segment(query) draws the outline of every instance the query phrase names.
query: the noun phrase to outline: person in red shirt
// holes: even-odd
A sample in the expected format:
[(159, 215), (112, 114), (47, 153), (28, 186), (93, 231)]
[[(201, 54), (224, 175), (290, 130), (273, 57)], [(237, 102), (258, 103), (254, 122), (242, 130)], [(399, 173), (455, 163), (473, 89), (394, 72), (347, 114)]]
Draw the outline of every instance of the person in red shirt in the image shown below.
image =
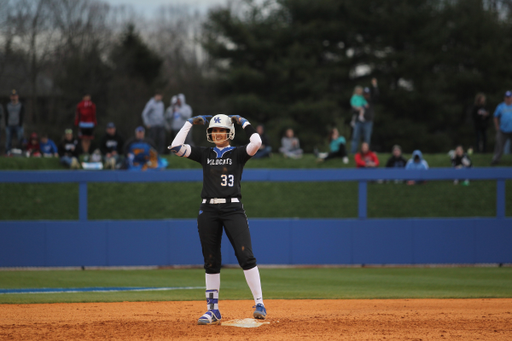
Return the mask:
[(42, 156), (41, 155), (39, 141), (37, 133), (33, 132), (31, 135), (26, 147), (27, 156), (38, 157)]
[(379, 166), (379, 161), (376, 154), (374, 152), (370, 151), (368, 143), (364, 142), (361, 144), (361, 148), (360, 152), (356, 153), (355, 156), (355, 160), (357, 168), (375, 168)]
[(94, 128), (97, 124), (96, 113), (96, 108), (95, 104), (91, 100), (91, 96), (88, 94), (86, 94), (76, 108), (75, 125), (79, 127), (79, 138), (81, 139), (82, 151), (86, 154), (86, 159), (89, 153), (90, 144), (93, 138), (93, 134)]

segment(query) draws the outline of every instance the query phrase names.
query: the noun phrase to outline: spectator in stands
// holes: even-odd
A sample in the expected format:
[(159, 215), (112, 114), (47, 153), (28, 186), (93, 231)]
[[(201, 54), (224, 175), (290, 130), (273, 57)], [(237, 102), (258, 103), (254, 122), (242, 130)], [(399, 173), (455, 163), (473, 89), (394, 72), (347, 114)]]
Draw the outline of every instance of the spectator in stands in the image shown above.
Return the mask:
[(407, 161), (402, 155), (402, 151), (400, 146), (398, 145), (394, 145), (392, 149), (392, 155), (388, 160), (386, 164), (386, 168), (405, 168)]
[[(422, 152), (419, 150), (415, 150), (414, 152), (413, 150), (412, 158), (408, 160), (406, 166), (406, 170), (428, 170), (429, 167), (427, 161), (423, 159)], [(426, 182), (422, 180), (416, 181), (412, 180), (408, 180), (407, 183), (408, 185), (419, 184)]]
[(377, 79), (373, 78), (371, 81), (372, 85), (371, 87), (365, 87), (363, 90), (363, 97), (366, 102), (366, 105), (361, 107), (363, 113), (361, 118), (358, 114), (358, 118), (359, 119), (355, 120), (354, 129), (352, 137), (351, 149), (352, 155), (356, 152), (358, 144), (361, 139), (370, 145), (372, 131), (373, 129), (373, 124), (375, 113), (375, 102), (377, 101), (379, 94), (379, 90), (377, 84)]
[(39, 140), (38, 136), (36, 132), (31, 133), (31, 134), (26, 146), (25, 152), (26, 152), (27, 157), (41, 157), (41, 154)]
[(58, 151), (58, 149), (55, 143), (50, 139), (49, 139), (47, 134), (46, 133), (42, 133), (40, 139), (40, 148), (41, 152), (44, 157), (57, 157), (59, 156)]
[(97, 124), (96, 112), (96, 108), (95, 104), (91, 100), (91, 96), (87, 94), (83, 96), (81, 103), (80, 101), (76, 107), (75, 122), (75, 126), (78, 126), (79, 130), (79, 134), (78, 135), (81, 141), (82, 152), (85, 153), (84, 161), (88, 161), (91, 142), (94, 138), (94, 129)]
[[(451, 162), (453, 167), (457, 169), (467, 168), (471, 168), (472, 167), (472, 163), (468, 155), (464, 152), (463, 148), (461, 145), (457, 146), (455, 150), (451, 156)], [(469, 179), (468, 181), (467, 179), (463, 181), (462, 185), (467, 186), (469, 185)], [(454, 183), (454, 184), (458, 184), (460, 180), (456, 179), (455, 178)]]
[(512, 139), (512, 91), (505, 91), (504, 102), (500, 103), (497, 107), (494, 113), (494, 120), (496, 131), (496, 137), (495, 152), (492, 160), (491, 165), (495, 165), (499, 163), (504, 150), (505, 145), (508, 139)]
[(123, 160), (122, 159), (123, 152), (124, 140), (119, 134), (114, 123), (111, 122), (106, 125), (106, 133), (102, 138), (100, 142), (100, 149), (103, 159), (105, 169), (115, 169), (120, 168)]
[(486, 96), (482, 93), (478, 93), (475, 97), (474, 105), (472, 106), (471, 113), (474, 124), (475, 134), (475, 151), (479, 153), (485, 153), (487, 149), (487, 134), (488, 124), (491, 117), (489, 112), (486, 106)]
[(148, 131), (148, 138), (152, 140), (156, 149), (158, 153), (162, 154), (165, 150), (166, 138), (165, 121), (164, 114), (165, 110), (164, 105), (162, 101), (162, 96), (160, 92), (156, 92), (153, 98), (148, 101), (142, 113), (143, 122), (145, 126)]
[(144, 127), (140, 126), (135, 129), (135, 137), (133, 137), (125, 143), (124, 149), (125, 157), (125, 167), (129, 170), (140, 170), (163, 169), (168, 165), (167, 160), (160, 158), (153, 142), (151, 139), (145, 138), (145, 131)]
[(10, 102), (7, 104), (5, 114), (6, 143), (6, 154), (11, 156), (12, 142), (13, 135), (16, 135), (18, 147), (19, 150), (22, 146), (23, 140), (23, 136), (24, 132), (23, 128), (24, 114), (24, 105), (19, 100), (18, 94), (16, 90), (12, 90), (10, 94)]
[(360, 152), (356, 153), (354, 158), (355, 158), (356, 167), (359, 168), (375, 168), (379, 166), (379, 161), (377, 155), (369, 149), (369, 144), (365, 142), (362, 142)]
[(66, 129), (65, 134), (63, 138), (58, 147), (58, 151), (61, 163), (71, 169), (79, 169), (80, 165), (79, 161), (80, 149), (79, 141), (73, 135), (73, 129)]
[(266, 157), (270, 157), (272, 151), (272, 147), (270, 145), (270, 141), (267, 135), (264, 130), (264, 126), (261, 124), (256, 127), (256, 131), (260, 136), (262, 143), (259, 149), (253, 157), (253, 159), (257, 159)]
[[(171, 103), (170, 107), (166, 110), (165, 114), (165, 118), (168, 128), (171, 132), (171, 139), (173, 139), (188, 119), (192, 117), (193, 112), (191, 106), (186, 103), (186, 99), (184, 94), (179, 94), (171, 98)], [(185, 140), (185, 144), (193, 145), (192, 136), (194, 134), (188, 134)]]
[(298, 138), (294, 136), (294, 131), (292, 128), (288, 128), (285, 132), (285, 136), (282, 137), (281, 142), (281, 146), (279, 150), (284, 156), (284, 157), (288, 157), (294, 159), (298, 159), (302, 157), (304, 151), (300, 147), (300, 143)]
[(353, 128), (352, 138), (351, 153), (355, 154), (358, 148), (359, 140), (360, 136), (357, 133), (356, 127), (358, 122), (364, 122), (364, 113), (366, 108), (368, 104), (363, 94), (364, 89), (360, 86), (356, 86), (350, 100), (351, 109), (352, 113), (352, 118), (351, 125)]
[[(4, 110), (2, 105), (0, 102), (0, 128), (2, 127), (2, 123), (1, 123), (4, 116)], [(1, 137), (1, 129), (0, 131), (0, 139)]]
[(337, 157), (341, 158), (346, 165), (349, 161), (346, 150), (346, 141), (344, 137), (340, 136), (339, 132), (337, 128), (332, 128), (329, 133), (329, 138), (330, 153), (318, 153), (315, 149), (315, 153), (318, 162), (322, 162), (333, 158), (337, 158)]

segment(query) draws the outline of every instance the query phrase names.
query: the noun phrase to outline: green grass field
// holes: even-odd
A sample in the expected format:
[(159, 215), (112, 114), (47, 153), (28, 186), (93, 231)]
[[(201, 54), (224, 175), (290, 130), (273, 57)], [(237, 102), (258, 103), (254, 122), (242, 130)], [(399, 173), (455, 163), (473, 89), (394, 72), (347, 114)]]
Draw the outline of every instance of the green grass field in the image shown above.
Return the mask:
[[(383, 184), (371, 183), (368, 188), (368, 216), (372, 218), (429, 217), (490, 217), (496, 215), (496, 181), (474, 181), (468, 186), (454, 186), (451, 181), (433, 181), (420, 186), (389, 183)], [(307, 183), (243, 182), (243, 203), (250, 217), (280, 218), (285, 217), (314, 218), (353, 218), (357, 216), (357, 182), (311, 182)], [(88, 217), (93, 220), (112, 219), (144, 219), (195, 218), (200, 200), (201, 183), (91, 183), (88, 187)], [(78, 184), (10, 184), (0, 183), (0, 205), (3, 209), (0, 220), (78, 220)], [(278, 154), (269, 159), (249, 161), (246, 168), (353, 168), (354, 164), (344, 165), (340, 159), (318, 164), (311, 154), (299, 160), (284, 159)], [(54, 159), (0, 158), (0, 169), (60, 169), (60, 164)], [(199, 164), (177, 157), (169, 157), (171, 169), (198, 168)], [(448, 155), (436, 154), (425, 156), (432, 167), (449, 167)], [(506, 183), (506, 215), (512, 215), (512, 180)], [(491, 155), (473, 155), (475, 167), (487, 166)], [(511, 156), (504, 156), (502, 165), (512, 164)], [(390, 154), (381, 154), (381, 159), (386, 160)]]
[[(449, 267), (444, 268), (281, 268), (277, 269), (265, 268), (260, 269), (265, 299), (379, 299), (402, 298), (512, 298), (512, 267)], [(21, 288), (69, 288), (92, 287), (204, 287), (204, 271), (200, 269), (173, 269), (171, 270), (85, 270), (27, 271), (0, 271), (0, 289)], [(204, 289), (184, 290), (143, 292), (36, 294), (0, 294), (0, 303), (17, 303), (94, 302), (192, 300), (204, 300)], [(221, 299), (252, 299), (242, 271), (238, 269), (222, 269)]]

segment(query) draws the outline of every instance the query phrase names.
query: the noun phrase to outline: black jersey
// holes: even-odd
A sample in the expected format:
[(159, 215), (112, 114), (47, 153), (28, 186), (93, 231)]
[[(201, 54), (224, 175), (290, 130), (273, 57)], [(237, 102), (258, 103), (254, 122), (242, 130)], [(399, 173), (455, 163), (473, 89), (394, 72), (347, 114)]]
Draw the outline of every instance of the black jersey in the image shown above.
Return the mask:
[(251, 157), (247, 152), (247, 145), (236, 147), (229, 146), (221, 150), (216, 147), (191, 147), (191, 153), (188, 158), (200, 163), (203, 168), (203, 186), (201, 196), (204, 199), (217, 198), (241, 198), (241, 180), (243, 169), (246, 163)]

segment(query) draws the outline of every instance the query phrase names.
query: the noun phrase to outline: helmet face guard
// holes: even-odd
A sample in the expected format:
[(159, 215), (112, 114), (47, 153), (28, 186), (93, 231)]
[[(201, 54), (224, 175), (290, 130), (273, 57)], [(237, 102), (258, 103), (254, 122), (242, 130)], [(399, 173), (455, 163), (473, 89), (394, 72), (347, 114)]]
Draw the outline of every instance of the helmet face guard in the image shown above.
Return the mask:
[[(223, 142), (229, 140), (233, 140), (235, 136), (235, 128), (231, 118), (226, 115), (222, 114), (218, 114), (213, 117), (212, 118), (206, 131), (207, 142), (216, 143)], [(213, 128), (220, 128), (228, 130), (226, 134), (226, 139), (222, 141), (216, 141), (212, 138), (213, 132), (212, 134)]]

